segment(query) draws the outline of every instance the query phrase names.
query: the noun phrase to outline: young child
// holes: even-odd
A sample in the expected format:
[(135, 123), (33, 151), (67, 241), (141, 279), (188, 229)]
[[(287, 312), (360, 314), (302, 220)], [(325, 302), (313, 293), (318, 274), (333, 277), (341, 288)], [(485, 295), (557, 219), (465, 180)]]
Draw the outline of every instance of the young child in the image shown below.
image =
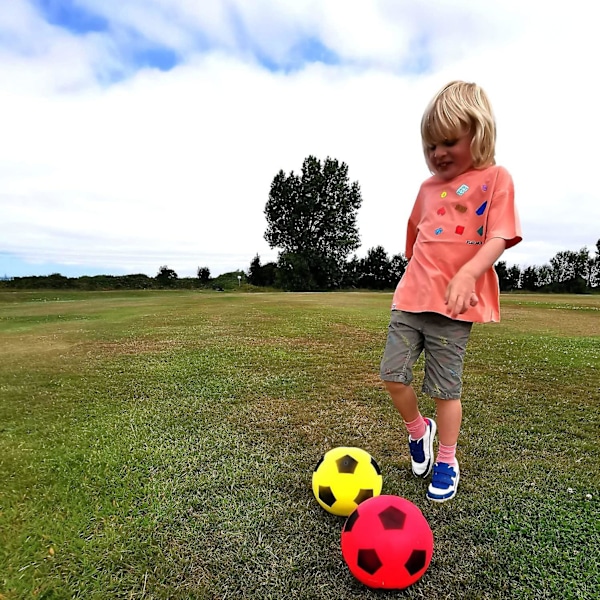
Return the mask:
[[(513, 182), (508, 172), (495, 164), (495, 122), (490, 103), (484, 91), (477, 84), (454, 81), (439, 90), (426, 109), (420, 124), (425, 161), (433, 175), (422, 184), (408, 222), (405, 254), (410, 261), (394, 293), (386, 346), (381, 365), (381, 377), (408, 430), (412, 471), (416, 476), (425, 478), (434, 470), (426, 496), (437, 503), (449, 500), (456, 495), (460, 474), (455, 452), (462, 420), (461, 390), (464, 355), (472, 324), (499, 321), (499, 283), (493, 266), (505, 250), (521, 241), (520, 223), (514, 202)], [(425, 353), (425, 371), (422, 391), (435, 399), (437, 422), (420, 414), (415, 392), (411, 386), (413, 365), (424, 349)], [(433, 461), (433, 444), (436, 431), (440, 434), (437, 461)]]

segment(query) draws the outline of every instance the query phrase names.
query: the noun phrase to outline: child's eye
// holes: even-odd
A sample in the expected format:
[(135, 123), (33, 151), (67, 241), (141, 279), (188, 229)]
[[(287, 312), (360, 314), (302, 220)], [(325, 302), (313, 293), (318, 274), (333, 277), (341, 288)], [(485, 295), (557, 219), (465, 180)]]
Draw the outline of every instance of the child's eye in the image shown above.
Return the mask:
[(444, 140), (443, 144), (447, 147), (451, 147), (455, 145), (458, 141), (457, 139), (454, 139), (450, 140)]
[(428, 148), (428, 151), (432, 152), (435, 151), (436, 147), (436, 145), (430, 145), (426, 148)]

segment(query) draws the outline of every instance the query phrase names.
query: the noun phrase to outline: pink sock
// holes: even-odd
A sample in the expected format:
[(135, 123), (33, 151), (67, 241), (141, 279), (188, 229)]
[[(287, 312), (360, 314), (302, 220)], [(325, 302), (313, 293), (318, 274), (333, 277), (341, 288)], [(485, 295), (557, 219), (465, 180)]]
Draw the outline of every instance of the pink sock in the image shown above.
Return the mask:
[(404, 422), (407, 429), (412, 440), (417, 440), (423, 437), (425, 434), (427, 426), (426, 422), (420, 413), (416, 420), (409, 422)]
[(455, 466), (456, 460), (455, 456), (457, 444), (452, 445), (448, 446), (439, 443), (438, 454), (436, 462), (440, 463), (441, 462), (446, 463), (452, 466)]

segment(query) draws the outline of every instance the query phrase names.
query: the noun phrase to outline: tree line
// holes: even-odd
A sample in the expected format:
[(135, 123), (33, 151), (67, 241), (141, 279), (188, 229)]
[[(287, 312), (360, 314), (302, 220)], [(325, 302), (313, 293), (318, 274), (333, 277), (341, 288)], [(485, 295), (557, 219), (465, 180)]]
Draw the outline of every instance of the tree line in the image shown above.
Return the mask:
[[(279, 249), (278, 261), (261, 265), (259, 256), (254, 257), (248, 273), (249, 281), (255, 285), (269, 285), (290, 290), (323, 290), (354, 287), (372, 289), (385, 289), (394, 287), (404, 272), (408, 259), (402, 254), (389, 257), (382, 245), (369, 249), (364, 258), (349, 257), (359, 246), (359, 237), (356, 225), (356, 214), (362, 202), (359, 182), (349, 182), (347, 165), (329, 157), (322, 163), (312, 155), (304, 160), (300, 174), (292, 172), (288, 175), (281, 170), (274, 178), (264, 212), (268, 225), (264, 237), (272, 249)], [(530, 267), (522, 270), (517, 266), (507, 267), (506, 262), (500, 260), (496, 267), (502, 291), (518, 290), (579, 293), (597, 289), (600, 285), (600, 239), (593, 255), (584, 247), (579, 252), (561, 251), (547, 265)]]
[[(69, 278), (56, 273), (49, 276), (18, 277), (0, 282), (1, 287), (28, 289), (40, 288), (111, 289), (129, 289), (212, 288), (220, 290), (248, 285), (294, 291), (322, 291), (342, 289), (393, 289), (403, 274), (408, 262), (403, 254), (389, 256), (382, 246), (371, 247), (362, 259), (354, 253), (361, 246), (357, 223), (357, 213), (362, 203), (362, 196), (359, 184), (349, 180), (347, 164), (328, 157), (323, 162), (312, 155), (304, 160), (300, 173), (279, 171), (273, 179), (264, 211), (267, 223), (264, 238), (272, 249), (278, 250), (277, 260), (262, 265), (258, 253), (252, 260), (247, 271), (234, 271), (212, 279), (209, 267), (198, 267), (196, 278), (179, 278), (176, 272), (163, 264), (154, 278), (141, 274), (118, 276), (105, 275), (89, 277)], [(515, 290), (572, 293), (600, 292), (600, 238), (592, 254), (585, 246), (578, 251), (565, 250), (557, 253), (548, 264), (521, 269), (518, 265), (509, 266), (502, 260), (495, 265), (502, 292)]]
[[(508, 267), (505, 261), (499, 261), (495, 265), (501, 291), (507, 292), (520, 290), (534, 292), (569, 293), (600, 293), (600, 240), (598, 240), (594, 256), (585, 247), (577, 252), (567, 251), (558, 252), (549, 263), (542, 266), (533, 266), (523, 269), (517, 265)], [(360, 260), (356, 255), (341, 268), (341, 289), (356, 288), (378, 290), (393, 289), (403, 274), (408, 262), (403, 254), (389, 256), (381, 245), (368, 250), (366, 256)], [(253, 260), (248, 271), (248, 282), (256, 286), (283, 287), (277, 263), (272, 262), (261, 265), (258, 254)]]

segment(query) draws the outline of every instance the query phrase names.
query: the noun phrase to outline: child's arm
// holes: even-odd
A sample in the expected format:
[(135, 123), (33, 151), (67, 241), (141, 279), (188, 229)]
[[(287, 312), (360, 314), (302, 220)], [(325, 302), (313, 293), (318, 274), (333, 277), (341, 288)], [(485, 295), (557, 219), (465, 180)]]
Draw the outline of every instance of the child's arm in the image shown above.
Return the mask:
[(474, 305), (478, 301), (473, 298), (476, 280), (495, 264), (506, 248), (506, 239), (497, 237), (490, 239), (482, 246), (474, 257), (462, 266), (450, 282), (446, 291), (445, 300), (451, 319), (467, 311), (470, 306)]

